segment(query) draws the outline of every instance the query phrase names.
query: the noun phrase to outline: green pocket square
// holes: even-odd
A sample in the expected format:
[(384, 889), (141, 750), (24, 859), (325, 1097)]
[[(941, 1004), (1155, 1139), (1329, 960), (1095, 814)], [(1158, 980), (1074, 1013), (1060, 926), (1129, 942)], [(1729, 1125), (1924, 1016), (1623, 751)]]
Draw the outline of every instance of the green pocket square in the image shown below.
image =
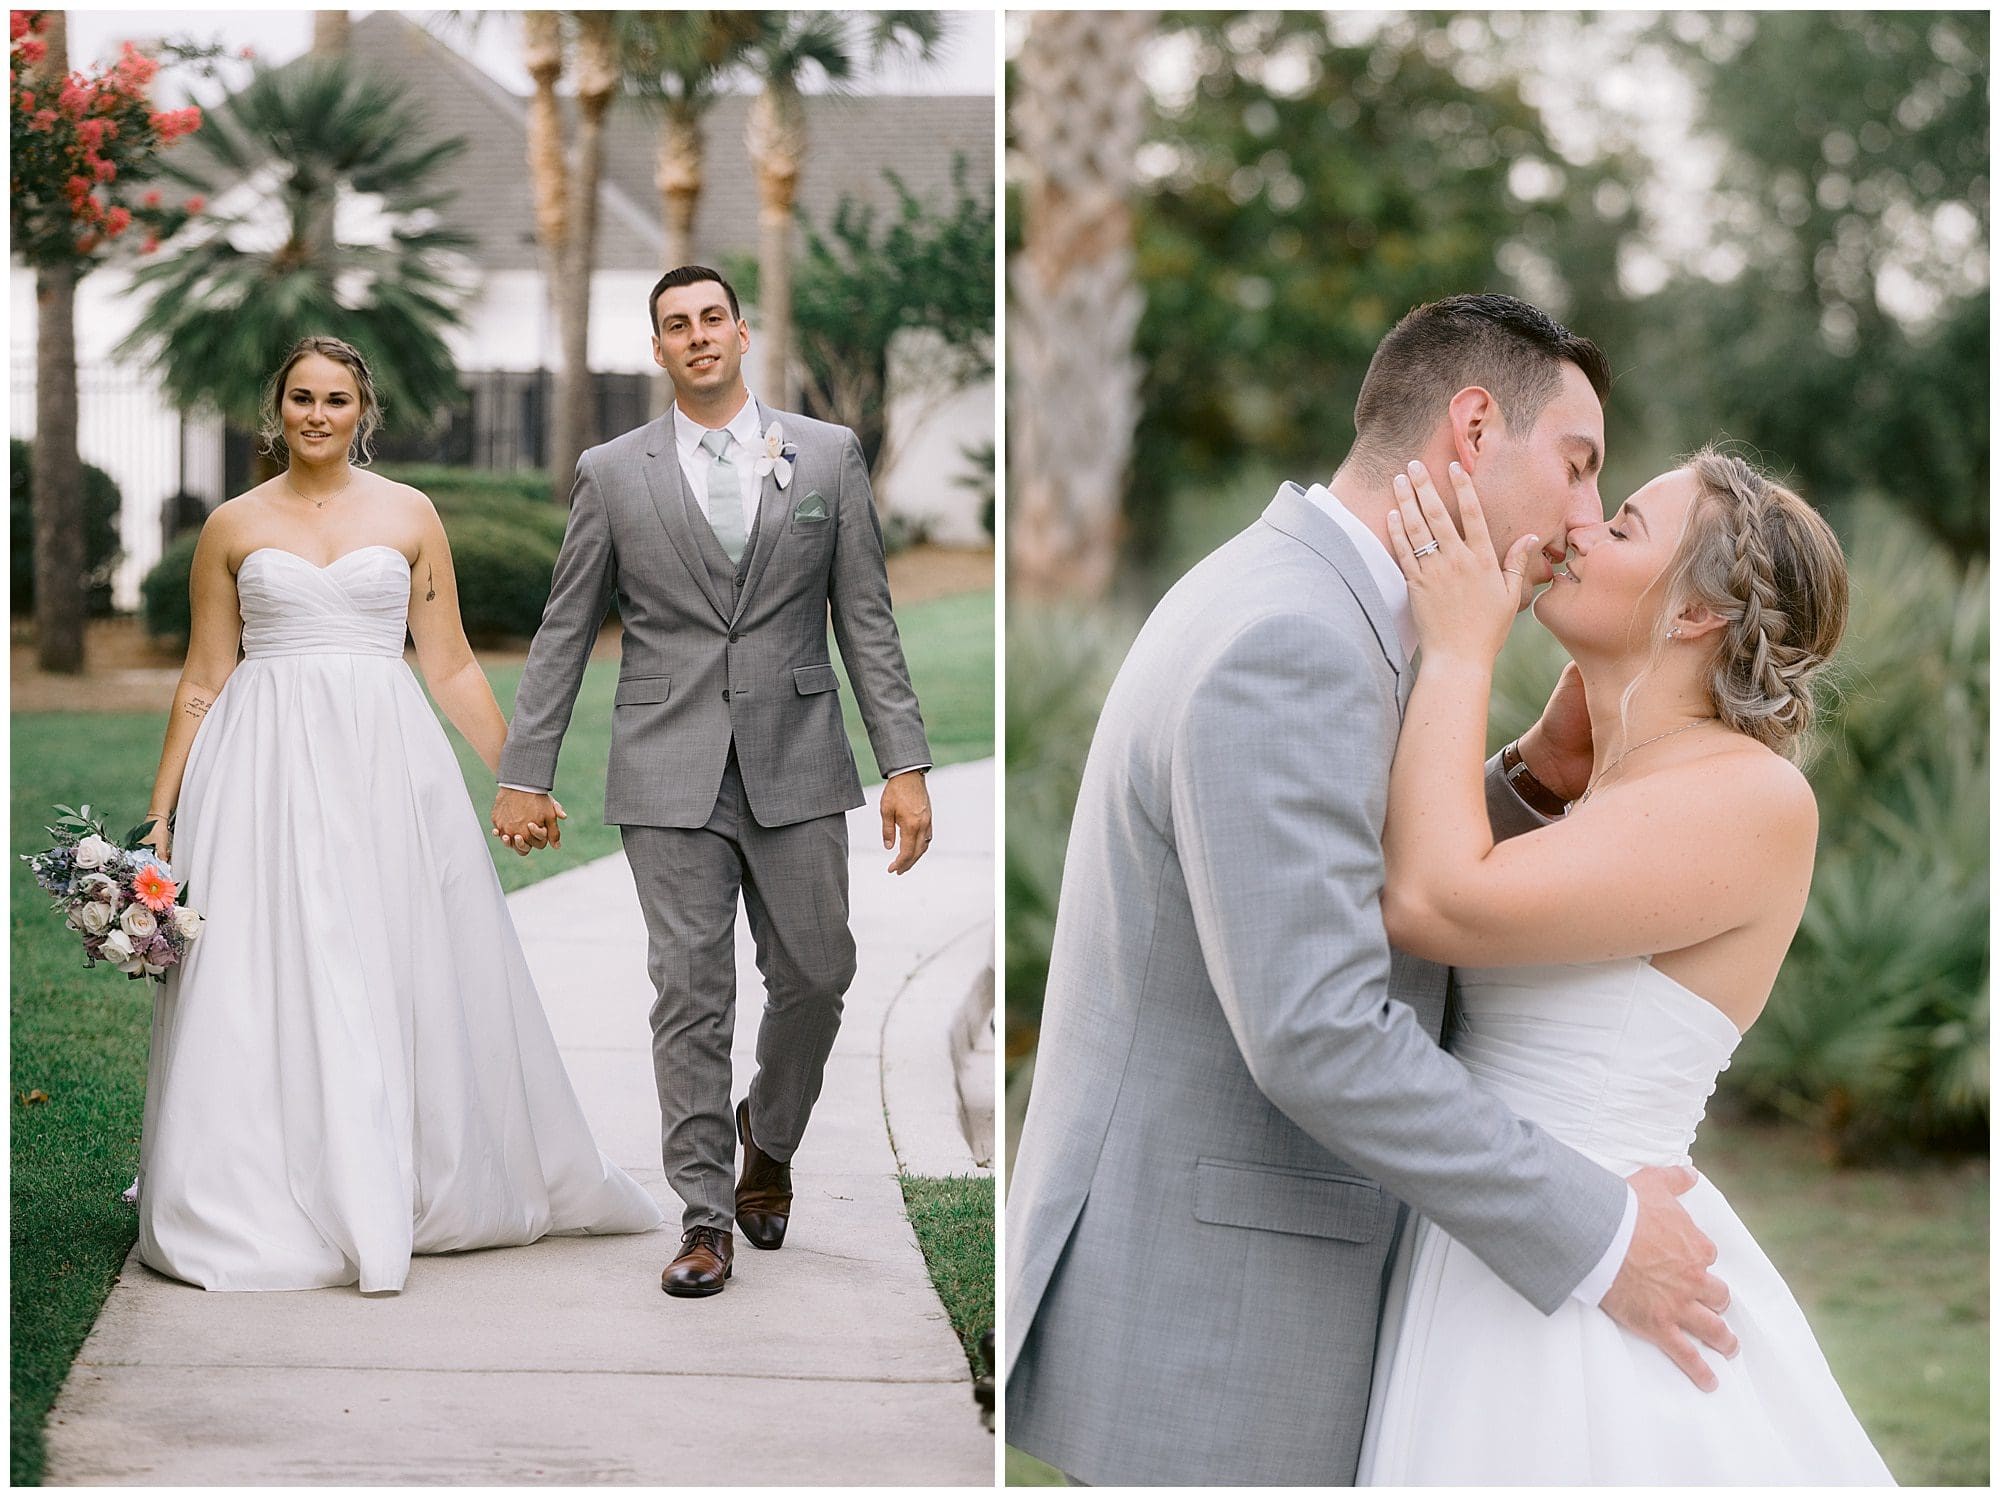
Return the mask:
[(794, 512), (794, 520), (828, 519), (828, 512), (825, 501), (819, 491), (811, 491), (800, 501)]

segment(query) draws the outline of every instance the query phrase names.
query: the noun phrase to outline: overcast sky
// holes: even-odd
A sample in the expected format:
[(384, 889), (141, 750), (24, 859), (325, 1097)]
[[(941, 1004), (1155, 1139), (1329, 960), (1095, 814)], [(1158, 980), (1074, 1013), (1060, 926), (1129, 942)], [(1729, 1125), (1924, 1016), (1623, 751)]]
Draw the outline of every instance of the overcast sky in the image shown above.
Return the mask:
[[(279, 64), (303, 53), (310, 44), (311, 12), (306, 10), (166, 11), (71, 10), (67, 11), (72, 66), (80, 69), (115, 58), (121, 40), (146, 41), (163, 35), (223, 45), (232, 52), (249, 45), (260, 60)], [(995, 87), (996, 23), (990, 11), (945, 11), (945, 34), (936, 60), (923, 66), (897, 65), (859, 80), (862, 92), (992, 95)], [(405, 13), (456, 49), (468, 55), (507, 88), (524, 94), (531, 82), (520, 62), (519, 11), (409, 11)], [(235, 62), (223, 74), (230, 88), (242, 85), (249, 65)], [(195, 85), (194, 97), (206, 100), (219, 92), (216, 82)], [(356, 10), (356, 19), (373, 12)]]

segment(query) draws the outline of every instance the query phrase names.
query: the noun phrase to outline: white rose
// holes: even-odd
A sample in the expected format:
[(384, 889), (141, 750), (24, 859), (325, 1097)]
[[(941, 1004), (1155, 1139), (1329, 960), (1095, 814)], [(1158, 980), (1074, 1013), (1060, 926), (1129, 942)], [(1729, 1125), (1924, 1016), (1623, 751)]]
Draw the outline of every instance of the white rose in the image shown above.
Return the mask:
[(72, 928), (92, 937), (104, 935), (110, 928), (114, 917), (113, 909), (108, 903), (93, 901), (77, 907), (69, 918)]
[(115, 913), (120, 902), (120, 890), (116, 881), (102, 874), (89, 874), (75, 884), (75, 892), (104, 903)]
[(112, 931), (103, 944), (100, 955), (102, 959), (111, 962), (122, 970), (128, 970), (137, 957), (134, 945), (123, 929)]
[(203, 924), (203, 916), (191, 906), (176, 906), (173, 912), (174, 923), (180, 935), (191, 941), (199, 934)]
[(116, 856), (118, 849), (102, 837), (92, 834), (81, 839), (75, 847), (73, 858), (74, 866), (85, 869), (99, 868)]
[(136, 945), (150, 939), (157, 932), (158, 922), (153, 912), (143, 904), (134, 903), (125, 910), (119, 919), (120, 926)]

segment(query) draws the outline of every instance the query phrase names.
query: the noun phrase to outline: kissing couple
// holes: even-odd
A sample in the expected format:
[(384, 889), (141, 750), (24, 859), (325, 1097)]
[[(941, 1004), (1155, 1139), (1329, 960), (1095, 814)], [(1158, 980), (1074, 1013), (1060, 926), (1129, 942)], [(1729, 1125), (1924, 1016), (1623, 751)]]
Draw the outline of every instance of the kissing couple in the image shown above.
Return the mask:
[[(1071, 828), (1034, 1081), (1008, 1196), (1008, 1438), (1086, 1484), (1750, 1484), (1891, 1482), (1780, 1276), (1688, 1152), (1718, 1075), (1766, 1001), (1808, 898), (1818, 809), (1796, 761), (1813, 718), (1812, 684), (1844, 630), (1848, 580), (1837, 537), (1802, 499), (1735, 455), (1704, 448), (1605, 514), (1598, 492), (1611, 373), (1602, 351), (1522, 300), (1486, 293), (1416, 307), (1379, 344), (1359, 391), (1353, 447), (1325, 485), (1283, 485), (1259, 520), (1189, 571), (1152, 612), (1115, 678), (1094, 734)], [(1488, 760), (1485, 747), (1494, 662), (1518, 611), (1527, 606), (1571, 656), (1538, 723)]]
[[(212, 1290), (279, 1290), (357, 1284), (363, 1293), (400, 1291), (414, 1255), (528, 1243), (546, 1234), (647, 1232), (663, 1221), (653, 1197), (598, 1150), (556, 1048), (455, 756), (403, 655), (406, 631), (434, 700), (498, 780), (491, 830), (518, 853), (560, 842), (557, 757), (599, 628), (615, 600), (623, 629), (605, 789), (606, 822), (619, 826), (647, 922), (653, 1046), (667, 1183), (684, 1203), (681, 1243), (661, 1276), (667, 1294), (707, 1298), (732, 1278), (736, 1226), (755, 1247), (781, 1248), (793, 1212), (791, 1161), (808, 1124), (857, 959), (849, 924), (847, 811), (864, 803), (827, 644), (828, 613), (884, 778), (880, 815), (894, 874), (911, 868), (931, 842), (927, 739), (891, 610), (882, 540), (859, 443), (852, 431), (763, 406), (743, 383), (750, 333), (734, 291), (714, 269), (687, 265), (663, 275), (647, 298), (654, 356), (675, 388), (666, 414), (581, 455), (548, 603), (507, 722), (466, 640), (445, 527), (424, 493), (365, 470), (382, 412), (363, 353), (336, 338), (303, 339), (276, 370), (265, 395), (265, 444), (286, 468), (209, 516), (192, 562), (192, 631), (151, 803), (154, 848), (202, 892), (204, 934), (156, 999), (138, 1187), (140, 1260), (164, 1274)], [(754, 1080), (731, 1108), (737, 900), (745, 904), (766, 989)]]

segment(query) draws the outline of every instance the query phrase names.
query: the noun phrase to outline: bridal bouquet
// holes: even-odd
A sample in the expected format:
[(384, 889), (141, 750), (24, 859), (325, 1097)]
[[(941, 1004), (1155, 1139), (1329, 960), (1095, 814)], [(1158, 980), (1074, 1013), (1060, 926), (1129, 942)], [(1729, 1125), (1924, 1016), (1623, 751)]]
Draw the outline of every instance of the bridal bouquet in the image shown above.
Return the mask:
[(106, 837), (102, 819), (93, 819), (88, 804), (80, 809), (57, 805), (58, 820), (46, 829), (56, 844), (43, 852), (23, 856), (40, 887), (56, 896), (54, 908), (65, 916), (66, 926), (80, 936), (88, 967), (105, 960), (132, 978), (162, 980), (167, 971), (181, 961), (202, 927), (202, 916), (186, 902), (188, 891), (167, 863), (141, 841), (153, 829), (150, 820), (128, 832), (121, 846)]

